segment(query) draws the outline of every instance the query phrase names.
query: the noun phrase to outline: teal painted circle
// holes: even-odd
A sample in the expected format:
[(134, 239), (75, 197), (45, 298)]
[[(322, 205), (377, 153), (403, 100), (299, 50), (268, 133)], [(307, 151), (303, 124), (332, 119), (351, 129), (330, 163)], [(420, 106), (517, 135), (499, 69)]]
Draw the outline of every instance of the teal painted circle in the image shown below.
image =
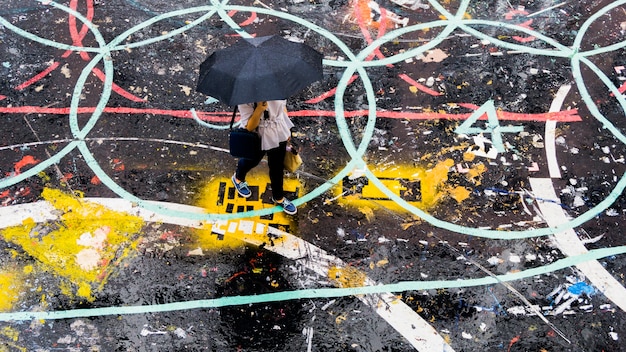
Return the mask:
[[(114, 67), (109, 57), (111, 52), (146, 45), (177, 36), (216, 15), (242, 36), (248, 35), (228, 15), (228, 11), (256, 12), (278, 17), (294, 22), (323, 36), (337, 46), (348, 57), (347, 61), (324, 60), (325, 65), (346, 68), (337, 87), (335, 103), (336, 122), (342, 142), (352, 160), (334, 177), (293, 202), (298, 205), (314, 199), (338, 184), (355, 168), (365, 168), (368, 179), (392, 200), (413, 214), (419, 216), (433, 225), (456, 232), (475, 236), (493, 238), (523, 238), (547, 235), (579, 226), (610, 206), (626, 187), (626, 178), (622, 177), (607, 199), (578, 217), (559, 227), (520, 231), (509, 231), (481, 230), (462, 226), (440, 220), (415, 207), (391, 192), (368, 168), (363, 158), (373, 135), (376, 118), (376, 103), (373, 89), (365, 68), (398, 62), (437, 46), (452, 31), (459, 29), (479, 38), (486, 39), (501, 47), (537, 55), (546, 55), (571, 59), (576, 83), (593, 115), (623, 143), (626, 139), (618, 129), (600, 114), (590, 98), (580, 74), (580, 64), (585, 63), (615, 93), (617, 90), (607, 77), (588, 60), (587, 56), (624, 47), (623, 43), (585, 53), (577, 52), (533, 30), (518, 26), (494, 21), (462, 19), (470, 0), (461, 1), (458, 11), (453, 15), (437, 2), (430, 3), (446, 19), (402, 28), (390, 32), (375, 40), (357, 55), (353, 54), (347, 46), (331, 32), (308, 21), (288, 13), (255, 7), (231, 5), (214, 0), (209, 5), (174, 11), (154, 17), (129, 29), (107, 44), (98, 31), (86, 18), (65, 6), (52, 2), (39, 0), (76, 17), (92, 31), (100, 47), (96, 48), (75, 47), (37, 37), (18, 28), (0, 18), (1, 23), (14, 32), (43, 44), (63, 49), (95, 53), (94, 57), (84, 69), (74, 89), (70, 109), (70, 128), (77, 141), (71, 142), (54, 156), (16, 177), (0, 180), (0, 187), (11, 185), (34, 175), (57, 162), (75, 148), (79, 149), (88, 164), (103, 183), (122, 198), (136, 203), (143, 208), (159, 213), (188, 219), (208, 221), (240, 218), (270, 214), (279, 211), (276, 207), (262, 210), (231, 214), (195, 214), (163, 208), (141, 199), (125, 190), (106, 174), (83, 141), (99, 118), (110, 97)], [(343, 97), (350, 76), (359, 73), (364, 85), (368, 104), (368, 119), (360, 144), (355, 145), (346, 123)], [(440, 35), (425, 45), (377, 61), (365, 61), (366, 57), (381, 45), (406, 33), (431, 27), (444, 27)], [(104, 90), (97, 105), (96, 110), (83, 128), (78, 127), (77, 117), (79, 99), (90, 71), (101, 61), (104, 65), (106, 77)], [(137, 31), (169, 18), (194, 13), (204, 14), (188, 24), (166, 34), (134, 43), (119, 44)], [(555, 50), (539, 49), (502, 41), (475, 30), (472, 26), (490, 26), (503, 27), (524, 32), (537, 38), (552, 46)], [(610, 10), (624, 4), (625, 0), (612, 3), (587, 21), (577, 35), (576, 44), (580, 43), (592, 22)], [(615, 94), (621, 105), (626, 108), (626, 102), (621, 94)]]

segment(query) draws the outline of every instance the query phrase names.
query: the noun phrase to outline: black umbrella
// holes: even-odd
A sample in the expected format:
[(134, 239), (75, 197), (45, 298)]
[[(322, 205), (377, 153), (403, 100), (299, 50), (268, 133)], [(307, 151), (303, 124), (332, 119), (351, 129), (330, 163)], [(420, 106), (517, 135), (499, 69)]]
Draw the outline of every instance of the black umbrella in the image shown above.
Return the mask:
[(214, 52), (201, 64), (198, 84), (196, 90), (218, 99), (231, 106), (239, 104), (261, 101), (286, 99), (312, 83), (322, 79), (322, 54), (305, 44), (293, 42), (274, 35), (262, 37), (241, 39), (231, 46)]

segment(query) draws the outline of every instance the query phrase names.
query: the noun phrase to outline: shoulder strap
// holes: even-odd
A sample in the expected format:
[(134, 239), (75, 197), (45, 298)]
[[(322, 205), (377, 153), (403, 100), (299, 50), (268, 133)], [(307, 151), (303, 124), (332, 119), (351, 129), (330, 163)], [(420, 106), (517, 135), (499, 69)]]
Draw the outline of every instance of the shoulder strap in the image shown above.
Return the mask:
[(233, 125), (234, 121), (236, 115), (238, 110), (238, 106), (236, 104), (233, 111), (233, 113), (230, 123), (230, 129), (232, 130)]

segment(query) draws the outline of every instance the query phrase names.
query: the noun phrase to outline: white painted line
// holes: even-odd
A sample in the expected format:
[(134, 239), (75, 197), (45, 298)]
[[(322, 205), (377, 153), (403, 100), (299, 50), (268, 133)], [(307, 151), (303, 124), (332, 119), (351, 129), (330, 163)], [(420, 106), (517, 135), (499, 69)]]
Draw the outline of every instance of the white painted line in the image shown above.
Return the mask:
[(36, 203), (24, 204), (0, 207), (0, 229), (22, 225), (23, 221), (29, 218), (38, 223), (57, 220), (58, 216), (54, 214), (54, 208), (48, 202), (38, 202)]
[[(87, 201), (89, 201), (103, 205), (117, 211), (125, 212), (142, 218), (147, 221), (156, 222), (160, 222), (188, 227), (195, 228), (201, 228), (203, 227), (208, 223), (201, 221), (170, 216), (162, 214), (158, 214), (146, 209), (139, 207), (124, 199), (118, 198), (83, 198)], [(202, 213), (206, 213), (206, 210), (201, 208), (182, 204), (151, 201), (147, 202), (168, 210), (202, 214)]]
[[(425, 320), (392, 293), (384, 293), (379, 295), (360, 295), (356, 297), (370, 307), (415, 347), (419, 351), (431, 351), (435, 352), (448, 351), (453, 352), (452, 347), (448, 345), (440, 334)], [(272, 227), (268, 227), (268, 234), (282, 239), (273, 246), (265, 246), (264, 248), (296, 261), (324, 278), (328, 278), (328, 270), (332, 267), (346, 267), (345, 263), (341, 259), (329, 254), (324, 250), (291, 234), (284, 232)], [(244, 241), (260, 246), (263, 242), (257, 237), (248, 238), (244, 236)], [(364, 285), (371, 286), (376, 285), (376, 281), (367, 278)], [(222, 234), (224, 226), (220, 226), (213, 231)]]
[[(318, 275), (324, 278), (328, 278), (328, 270), (332, 267), (346, 267), (345, 263), (339, 258), (329, 254), (324, 250), (291, 234), (263, 224), (249, 219), (229, 221), (225, 220), (213, 222), (212, 232), (224, 235), (229, 232), (236, 232), (239, 237), (245, 231), (242, 240), (248, 243), (259, 246), (266, 242), (263, 237), (258, 236), (259, 229), (265, 229), (263, 233), (275, 238), (281, 238), (272, 246), (265, 245), (264, 249), (271, 251), (298, 262)], [(370, 307), (399, 333), (417, 350), (421, 352), (454, 352), (452, 348), (431, 325), (392, 293), (385, 293), (376, 295), (359, 295), (355, 297)], [(0, 207), (0, 229), (21, 224), (24, 220), (31, 218), (37, 222), (42, 222), (58, 220), (55, 209), (48, 203), (43, 201), (33, 203), (3, 207)], [(118, 198), (85, 198), (85, 201), (91, 201), (121, 212), (126, 212), (140, 217), (147, 221), (165, 223), (196, 228), (204, 227), (202, 222), (158, 214), (135, 206), (131, 202)], [(202, 208), (172, 203), (154, 202), (154, 204), (167, 209), (198, 213), (207, 212)], [(376, 281), (366, 278), (365, 285), (376, 285)]]
[[(626, 311), (626, 288), (618, 281), (597, 261), (589, 261), (575, 265), (598, 290), (604, 293), (604, 295), (624, 311)], [(553, 241), (561, 252), (567, 256), (572, 256), (587, 253), (588, 251), (584, 245), (579, 239), (575, 231), (571, 229), (552, 236)], [(552, 227), (560, 225), (568, 221), (567, 216), (559, 204), (552, 202), (548, 202), (538, 201), (538, 205), (546, 222)], [(537, 198), (548, 199), (559, 199), (556, 193), (551, 179), (547, 178), (529, 178), (532, 191)]]
[[(561, 178), (561, 174), (556, 155), (556, 146), (555, 142), (556, 126), (557, 122), (552, 120), (547, 120), (545, 127), (545, 148), (549, 173), (551, 178)], [(565, 98), (571, 89), (571, 85), (564, 85), (559, 88), (549, 110), (551, 112), (557, 112), (561, 110), (563, 102)]]
[(556, 126), (557, 122), (553, 120), (548, 120), (545, 124), (545, 148), (547, 160), (547, 164), (549, 172), (550, 178), (561, 178), (561, 174), (556, 156), (555, 140)]

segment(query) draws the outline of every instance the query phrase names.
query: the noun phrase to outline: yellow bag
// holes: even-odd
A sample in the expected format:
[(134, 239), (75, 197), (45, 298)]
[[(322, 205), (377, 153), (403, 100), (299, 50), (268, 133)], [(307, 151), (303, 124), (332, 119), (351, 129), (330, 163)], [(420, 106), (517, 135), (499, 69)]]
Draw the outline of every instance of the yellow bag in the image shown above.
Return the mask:
[(287, 171), (292, 173), (294, 172), (302, 165), (303, 161), (299, 154), (298, 153), (294, 148), (290, 146), (287, 149), (284, 160), (284, 167)]

